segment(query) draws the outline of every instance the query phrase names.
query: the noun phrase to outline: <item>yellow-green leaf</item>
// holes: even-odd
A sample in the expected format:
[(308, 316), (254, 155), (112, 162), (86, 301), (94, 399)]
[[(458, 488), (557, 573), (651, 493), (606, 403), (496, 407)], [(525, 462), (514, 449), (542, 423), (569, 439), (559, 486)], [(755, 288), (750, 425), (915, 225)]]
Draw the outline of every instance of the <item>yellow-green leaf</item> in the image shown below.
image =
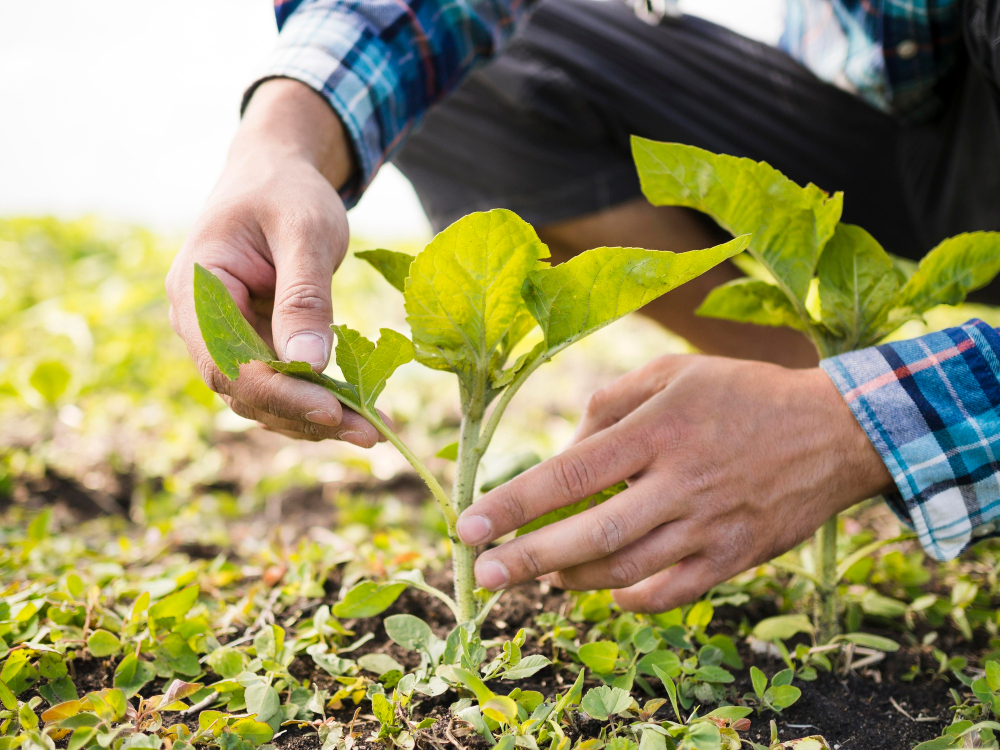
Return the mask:
[(706, 297), (697, 310), (699, 316), (730, 320), (766, 326), (788, 327), (798, 330), (806, 330), (808, 326), (782, 289), (775, 285), (757, 279), (741, 278), (716, 287)]
[(380, 338), (376, 344), (345, 325), (331, 327), (337, 333), (336, 360), (348, 383), (356, 388), (360, 402), (370, 410), (374, 410), (376, 400), (383, 390), (388, 379), (398, 367), (412, 360), (414, 355), (413, 345), (406, 337), (390, 329), (384, 328), (380, 330)]
[(406, 278), (409, 274), (409, 269), (414, 259), (414, 256), (404, 253), (383, 249), (375, 249), (366, 251), (356, 252), (355, 257), (364, 260), (374, 267), (391, 285), (401, 292), (404, 291)]
[(633, 136), (632, 149), (644, 193), (653, 205), (687, 206), (706, 213), (733, 235), (753, 234), (750, 251), (803, 307), (821, 250), (832, 235), (841, 216), (843, 197), (841, 193), (830, 196), (814, 185), (800, 186), (766, 163), (711, 152), (677, 143), (662, 143)]

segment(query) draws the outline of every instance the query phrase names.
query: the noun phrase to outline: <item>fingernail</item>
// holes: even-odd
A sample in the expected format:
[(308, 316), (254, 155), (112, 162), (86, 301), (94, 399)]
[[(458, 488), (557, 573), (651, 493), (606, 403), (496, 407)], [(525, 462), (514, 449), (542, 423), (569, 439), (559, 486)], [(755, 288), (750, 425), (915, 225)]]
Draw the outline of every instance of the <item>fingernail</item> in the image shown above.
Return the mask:
[(488, 517), (478, 515), (462, 515), (455, 526), (459, 536), (464, 543), (468, 545), (476, 545), (486, 540), (492, 531), (492, 524)]
[(490, 590), (495, 590), (505, 586), (509, 578), (509, 574), (506, 567), (501, 563), (497, 561), (490, 560), (479, 562), (475, 567), (476, 580), (479, 585)]
[(331, 412), (324, 410), (315, 410), (309, 412), (304, 415), (306, 420), (316, 424), (333, 427), (338, 425), (339, 423)]
[(284, 361), (301, 361), (313, 365), (321, 365), (325, 363), (327, 358), (326, 343), (324, 338), (314, 333), (306, 332), (293, 335), (287, 342), (284, 351)]
[(364, 432), (351, 430), (343, 432), (337, 435), (337, 439), (342, 440), (363, 448), (369, 447), (369, 441)]

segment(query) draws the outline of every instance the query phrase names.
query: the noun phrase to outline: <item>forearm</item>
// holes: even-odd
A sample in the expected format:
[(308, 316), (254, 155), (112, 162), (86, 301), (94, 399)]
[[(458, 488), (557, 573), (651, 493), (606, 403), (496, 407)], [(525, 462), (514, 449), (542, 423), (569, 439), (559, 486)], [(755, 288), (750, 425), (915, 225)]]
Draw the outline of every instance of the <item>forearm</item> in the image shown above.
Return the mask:
[(267, 155), (277, 159), (287, 158), (306, 161), (313, 166), (338, 190), (351, 180), (357, 169), (355, 156), (343, 125), (330, 107), (317, 92), (299, 81), (285, 78), (268, 79), (256, 87), (245, 110), (242, 122), (230, 148), (229, 161), (235, 161)]

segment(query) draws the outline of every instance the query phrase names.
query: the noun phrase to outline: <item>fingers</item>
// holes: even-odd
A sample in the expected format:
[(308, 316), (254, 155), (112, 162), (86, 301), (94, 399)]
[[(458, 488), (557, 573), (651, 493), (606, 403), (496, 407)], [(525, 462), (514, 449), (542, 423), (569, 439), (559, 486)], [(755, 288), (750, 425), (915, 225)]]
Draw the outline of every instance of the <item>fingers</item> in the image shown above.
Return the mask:
[(693, 555), (683, 559), (675, 565), (632, 586), (614, 591), (613, 596), (621, 608), (628, 611), (644, 613), (654, 613), (665, 612), (696, 600), (714, 586), (728, 579), (736, 571), (723, 572), (717, 565), (708, 552)]
[(665, 388), (680, 370), (692, 363), (695, 358), (688, 355), (667, 355), (656, 359), (649, 363), (620, 377), (591, 394), (586, 404), (584, 412), (569, 444), (574, 445), (620, 421), (654, 395)]
[(685, 558), (703, 547), (703, 542), (693, 525), (684, 521), (675, 521), (658, 526), (644, 536), (605, 557), (558, 571), (545, 577), (548, 582), (558, 587), (578, 591), (601, 589), (619, 589), (632, 586)]
[(349, 409), (344, 408), (338, 424), (328, 424), (310, 420), (317, 418), (313, 414), (308, 421), (281, 418), (260, 409), (252, 407), (229, 396), (222, 397), (235, 413), (242, 417), (256, 421), (264, 428), (298, 439), (315, 440), (333, 439), (346, 441), (363, 448), (369, 448), (375, 445), (381, 436), (374, 427), (361, 416)]
[[(599, 506), (517, 538), (483, 553), (476, 562), (475, 573), (480, 585), (492, 590), (530, 580), (544, 574), (607, 558), (644, 536), (651, 530), (671, 519), (672, 504), (663, 498), (662, 481), (641, 480), (633, 486)], [(656, 565), (649, 559), (641, 566), (637, 565), (638, 559), (627, 555), (616, 558), (623, 568), (618, 573), (624, 579), (634, 577), (644, 567), (647, 575), (663, 568), (665, 564)]]
[[(463, 542), (469, 545), (480, 545), (496, 539), (553, 510), (583, 499), (641, 471), (649, 462), (651, 445), (640, 432), (619, 426), (593, 437), (538, 465), (484, 496), (463, 513), (457, 524), (457, 531)], [(555, 569), (550, 568), (535, 575)]]
[(346, 232), (339, 226), (330, 224), (315, 215), (306, 219), (292, 220), (280, 225), (270, 245), (276, 273), (274, 301), (271, 324), (274, 344), (280, 358), (286, 361), (303, 361), (312, 365), (314, 370), (323, 371), (331, 354), (332, 334), (330, 327), (332, 319), (331, 282), (336, 265), (346, 249)]

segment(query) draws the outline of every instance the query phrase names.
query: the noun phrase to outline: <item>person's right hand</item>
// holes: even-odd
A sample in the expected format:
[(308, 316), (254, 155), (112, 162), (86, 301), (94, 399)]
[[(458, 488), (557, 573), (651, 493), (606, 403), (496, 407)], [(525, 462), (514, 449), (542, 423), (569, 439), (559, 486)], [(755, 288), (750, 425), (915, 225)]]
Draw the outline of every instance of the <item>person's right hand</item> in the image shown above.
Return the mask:
[(282, 434), (303, 439), (341, 439), (363, 447), (372, 447), (381, 435), (363, 417), (341, 406), (332, 393), (318, 385), (279, 374), (259, 362), (241, 366), (239, 379), (232, 382), (218, 370), (206, 349), (195, 314), (192, 271), (196, 262), (220, 277), (247, 319), (283, 361), (305, 361), (321, 372), (329, 362), (332, 340), (331, 278), (346, 253), (349, 234), (345, 208), (333, 184), (343, 184), (352, 171), (352, 155), (339, 120), (317, 94), (296, 81), (279, 79), (265, 82), (256, 91), (232, 146), (227, 164), (202, 213), (174, 261), (166, 281), (171, 324), (183, 340), (207, 385), (224, 399), (236, 413)]

